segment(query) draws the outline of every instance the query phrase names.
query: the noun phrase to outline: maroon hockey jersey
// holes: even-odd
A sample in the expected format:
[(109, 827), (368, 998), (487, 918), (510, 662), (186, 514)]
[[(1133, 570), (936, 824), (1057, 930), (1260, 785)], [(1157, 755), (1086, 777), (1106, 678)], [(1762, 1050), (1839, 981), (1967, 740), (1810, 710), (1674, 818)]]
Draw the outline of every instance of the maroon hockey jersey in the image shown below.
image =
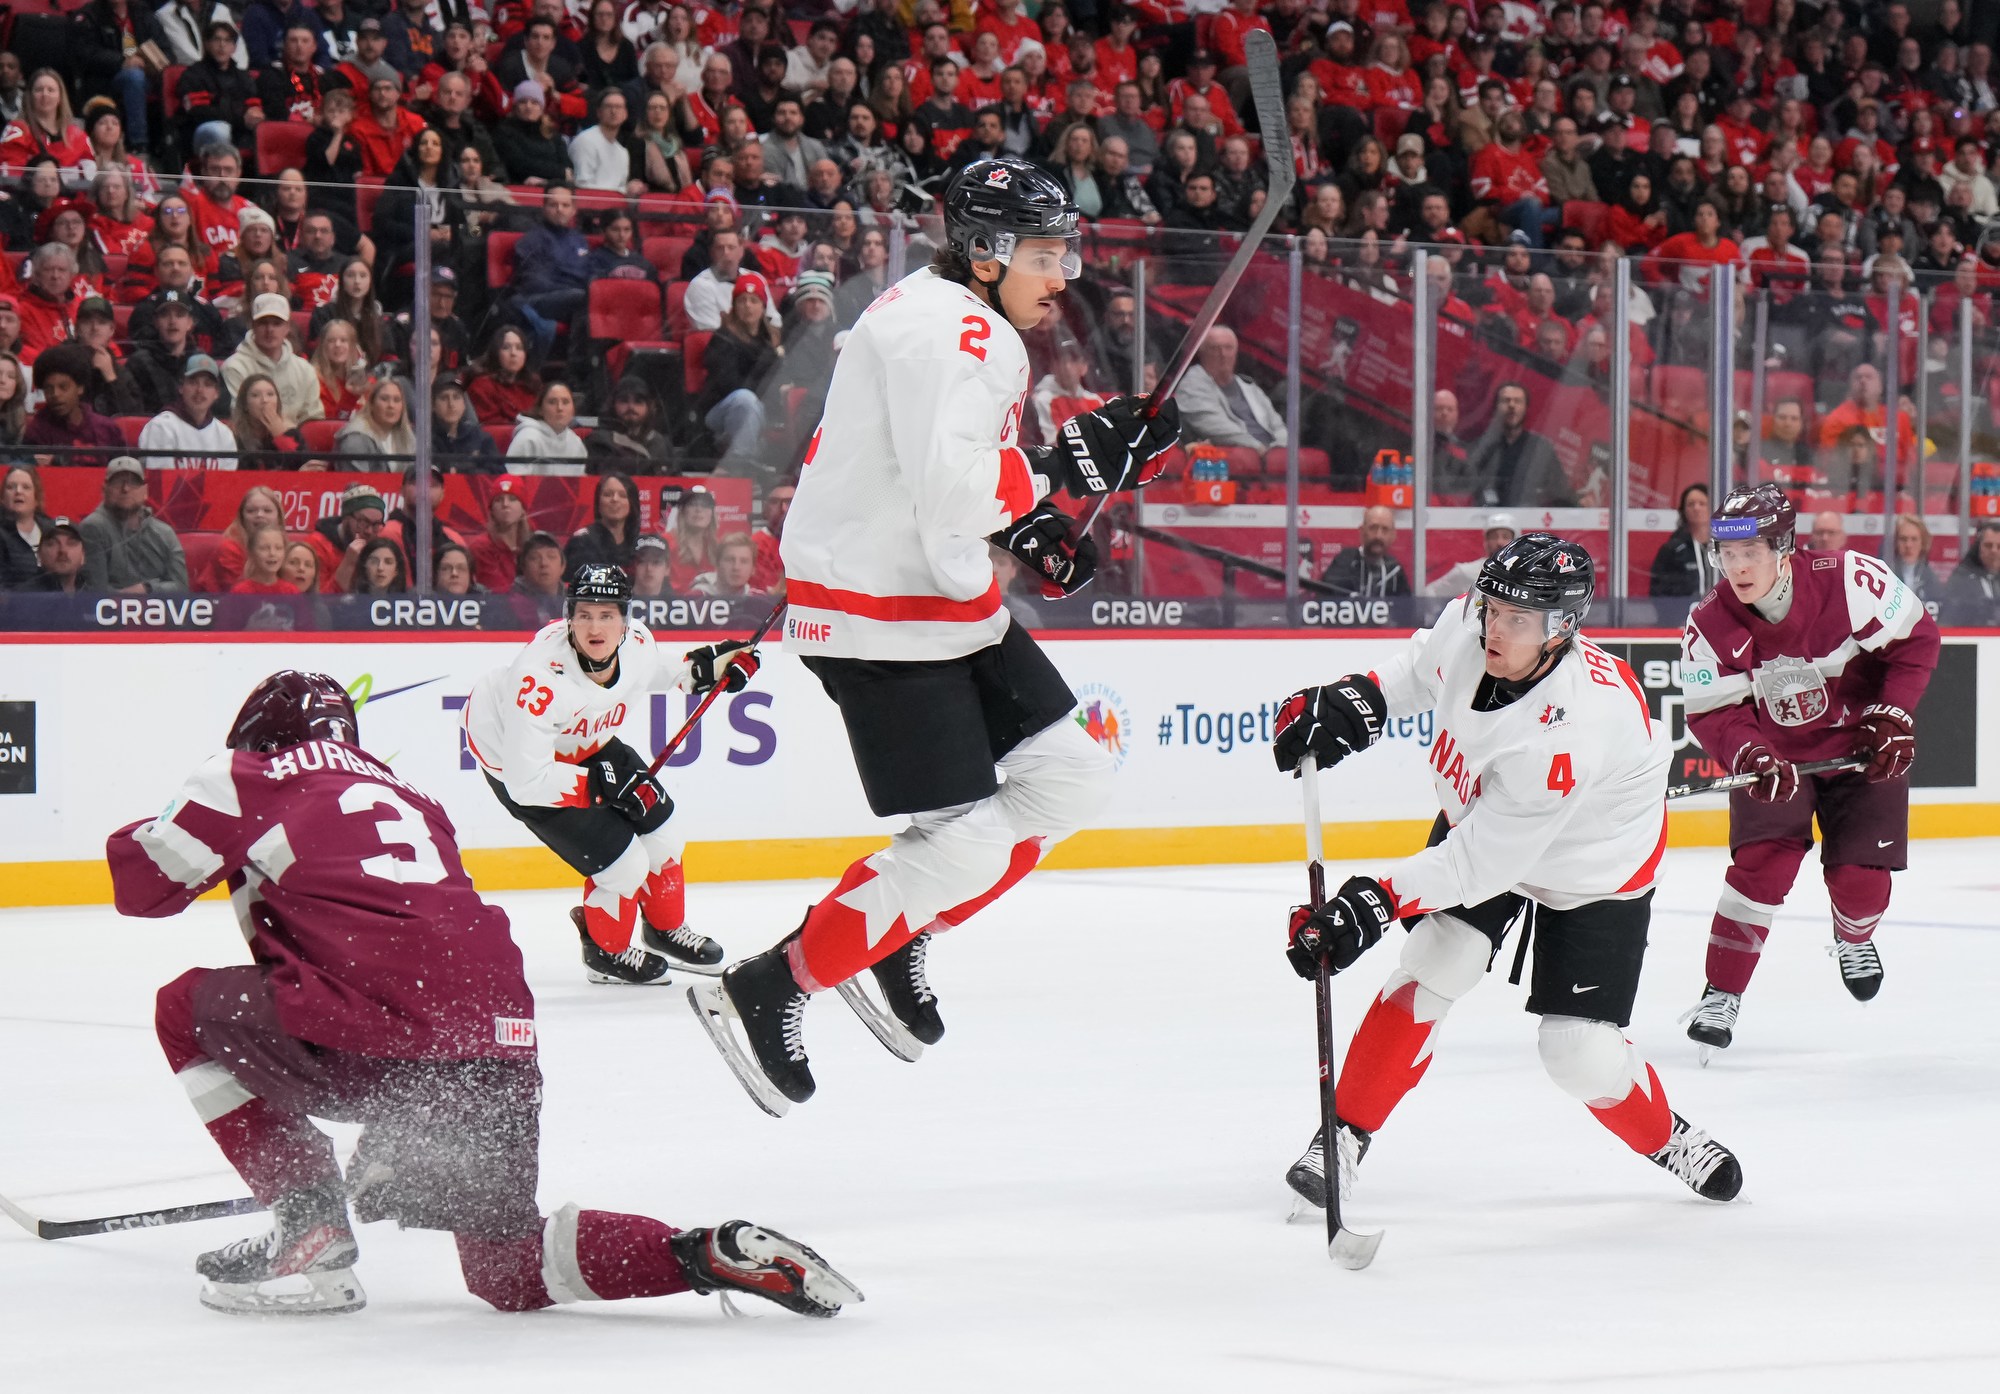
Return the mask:
[(127, 915), (158, 917), (174, 914), (224, 880), (255, 960), (268, 968), (277, 1015), (288, 1034), (319, 1045), (369, 1056), (409, 1060), (526, 1059), (534, 1056), (533, 1002), (504, 912), (481, 901), (460, 861), (453, 826), (440, 806), (357, 748), (316, 740), (269, 755), (224, 750), (198, 768), (162, 814), (113, 833), (106, 846), (117, 908)]
[(1794, 762), (1841, 758), (1852, 752), (1861, 715), (1872, 704), (1888, 704), (1913, 715), (1939, 658), (1941, 635), (1919, 599), (1878, 559), (1851, 550), (1831, 555), (1802, 549), (1791, 558), (1793, 600), (1785, 618), (1774, 624), (1737, 599), (1726, 581), (1719, 584), (1691, 611), (1684, 634), (1682, 680), (1689, 725), (1708, 754), (1728, 769), (1745, 743), (1760, 741), (1781, 757)]

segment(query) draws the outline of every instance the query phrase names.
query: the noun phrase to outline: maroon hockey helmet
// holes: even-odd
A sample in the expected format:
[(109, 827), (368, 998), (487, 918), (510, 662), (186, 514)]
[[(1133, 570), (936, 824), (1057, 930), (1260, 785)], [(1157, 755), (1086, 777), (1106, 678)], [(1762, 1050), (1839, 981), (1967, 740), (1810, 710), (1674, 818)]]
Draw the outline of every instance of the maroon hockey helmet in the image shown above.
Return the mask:
[(1717, 548), (1722, 542), (1764, 538), (1780, 556), (1790, 554), (1796, 546), (1796, 509), (1788, 496), (1776, 484), (1767, 482), (1752, 487), (1740, 486), (1732, 489), (1712, 515), (1710, 523), (1710, 554), (1714, 555)]
[(338, 682), (326, 674), (284, 670), (265, 678), (249, 695), (232, 724), (226, 743), (230, 748), (266, 754), (320, 738), (352, 745), (358, 740), (358, 724), (352, 700)]

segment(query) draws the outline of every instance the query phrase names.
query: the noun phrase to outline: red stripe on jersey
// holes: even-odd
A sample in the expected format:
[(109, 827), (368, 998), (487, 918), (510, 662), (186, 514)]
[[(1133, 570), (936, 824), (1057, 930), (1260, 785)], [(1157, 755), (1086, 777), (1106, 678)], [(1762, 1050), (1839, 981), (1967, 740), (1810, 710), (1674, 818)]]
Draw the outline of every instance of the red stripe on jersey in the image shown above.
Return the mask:
[(876, 596), (850, 590), (836, 589), (794, 578), (787, 581), (787, 599), (795, 607), (817, 608), (885, 622), (939, 622), (972, 623), (987, 620), (1000, 610), (1003, 598), (996, 578), (982, 596), (966, 602), (937, 596)]
[(1855, 631), (1854, 637), (1857, 642), (1865, 642), (1883, 627), (1878, 617), (1871, 617), (1861, 628)]
[(1007, 514), (1010, 522), (1023, 516), (1035, 506), (1033, 481), (1025, 454), (1015, 447), (1003, 447), (1000, 451), (1000, 468), (996, 498)]
[(1645, 727), (1649, 738), (1651, 733), (1651, 715), (1644, 694), (1634, 673), (1623, 659), (1612, 657), (1612, 661), (1625, 684), (1637, 700), (1645, 722)]
[(1643, 889), (1653, 882), (1667, 845), (1668, 820), (1663, 806), (1660, 832), (1655, 848), (1645, 863), (1619, 889), (1619, 894)]

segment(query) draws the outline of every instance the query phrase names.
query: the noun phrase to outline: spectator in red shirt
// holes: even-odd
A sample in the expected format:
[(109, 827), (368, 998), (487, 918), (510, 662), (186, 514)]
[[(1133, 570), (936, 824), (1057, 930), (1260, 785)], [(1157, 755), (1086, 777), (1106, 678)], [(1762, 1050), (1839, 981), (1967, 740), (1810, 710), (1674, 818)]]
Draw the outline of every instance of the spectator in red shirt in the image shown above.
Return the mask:
[(74, 174), (92, 153), (87, 133), (74, 121), (68, 91), (60, 74), (44, 67), (31, 77), (17, 117), (0, 128), (0, 173), (10, 178), (21, 177), (30, 161), (45, 156), (53, 158), (66, 173)]
[(37, 248), (32, 256), (29, 283), (16, 297), (21, 327), (17, 353), (23, 363), (32, 365), (44, 350), (73, 338), (76, 311), (86, 287), (78, 285), (75, 256), (68, 248), (58, 243), (47, 243)]
[(765, 493), (763, 509), (763, 525), (754, 533), (753, 540), (756, 551), (756, 562), (751, 584), (753, 590), (765, 593), (776, 593), (784, 580), (784, 571), (780, 555), (780, 546), (784, 522), (796, 491), (792, 484), (784, 483), (773, 486)]
[(1523, 148), (1526, 124), (1520, 111), (1508, 110), (1499, 117), (1495, 140), (1480, 150), (1473, 162), (1471, 188), (1475, 201), (1491, 206), (1492, 214), (1499, 222), (1523, 234), (1531, 248), (1544, 247), (1545, 230), (1559, 224), (1560, 211), (1549, 207), (1549, 190), (1538, 160)]
[(1135, 81), (1137, 75), (1139, 51), (1132, 42), (1137, 29), (1137, 19), (1132, 11), (1121, 6), (1112, 12), (1105, 37), (1097, 39), (1093, 45), (1096, 61), (1098, 83), (1115, 91), (1119, 83)]
[(494, 481), (493, 490), (487, 501), (485, 532), (470, 541), (469, 548), (474, 556), (476, 581), (490, 591), (505, 592), (512, 588), (516, 575), (518, 557), (535, 531), (519, 491), (519, 481), (511, 476), (503, 476)]
[(1221, 72), (1220, 79), (1237, 108), (1249, 110), (1250, 93), (1246, 46), (1247, 36), (1253, 29), (1271, 33), (1270, 23), (1258, 13), (1259, 0), (1229, 0), (1228, 7), (1213, 19), (1209, 43), (1220, 62)]
[(1386, 31), (1377, 35), (1367, 76), (1376, 110), (1411, 112), (1423, 105), (1422, 77), (1407, 64), (1407, 52), (1400, 34)]
[(347, 133), (361, 151), (364, 174), (385, 177), (394, 172), (411, 140), (425, 126), (422, 118), (402, 106), (400, 87), (393, 79), (378, 77), (368, 85), (368, 107), (356, 115)]
[(216, 142), (196, 152), (203, 175), (185, 196), (192, 225), (191, 235), (208, 250), (208, 266), (212, 268), (217, 257), (236, 248), (240, 235), (242, 210), (253, 206), (249, 200), (240, 196), (237, 191), (242, 169), (241, 158), (235, 147), (225, 142)]
[(1705, 295), (1709, 282), (1709, 268), (1716, 265), (1742, 263), (1742, 253), (1736, 241), (1721, 235), (1721, 216), (1713, 199), (1703, 197), (1694, 204), (1694, 230), (1666, 238), (1642, 261), (1641, 272), (1647, 280), (1657, 284), (1673, 280), (1689, 291)]
[(1009, 64), (1016, 62), (1022, 40), (1042, 41), (1042, 31), (1037, 21), (1023, 13), (1022, 0), (995, 0), (992, 12), (981, 18), (975, 26), (975, 32), (993, 32), (999, 40), (1001, 57)]

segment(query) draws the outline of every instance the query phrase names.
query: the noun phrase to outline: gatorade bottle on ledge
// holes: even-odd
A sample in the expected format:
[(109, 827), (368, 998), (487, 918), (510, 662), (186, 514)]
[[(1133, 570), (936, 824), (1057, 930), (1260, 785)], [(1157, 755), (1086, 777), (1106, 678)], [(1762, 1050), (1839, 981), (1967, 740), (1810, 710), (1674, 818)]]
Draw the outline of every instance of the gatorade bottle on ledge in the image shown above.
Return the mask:
[(1237, 485), (1231, 480), (1226, 452), (1219, 447), (1207, 444), (1198, 444), (1190, 448), (1190, 503), (1199, 506), (1226, 506), (1235, 502)]
[(1973, 463), (1971, 467), (1972, 476), (1969, 503), (1969, 511), (1972, 516), (1983, 518), (2000, 518), (2000, 462), (1982, 461)]
[(1414, 482), (1414, 463), (1394, 448), (1378, 451), (1370, 470), (1364, 499), (1368, 506), (1385, 506), (1396, 509), (1407, 509), (1413, 506)]

